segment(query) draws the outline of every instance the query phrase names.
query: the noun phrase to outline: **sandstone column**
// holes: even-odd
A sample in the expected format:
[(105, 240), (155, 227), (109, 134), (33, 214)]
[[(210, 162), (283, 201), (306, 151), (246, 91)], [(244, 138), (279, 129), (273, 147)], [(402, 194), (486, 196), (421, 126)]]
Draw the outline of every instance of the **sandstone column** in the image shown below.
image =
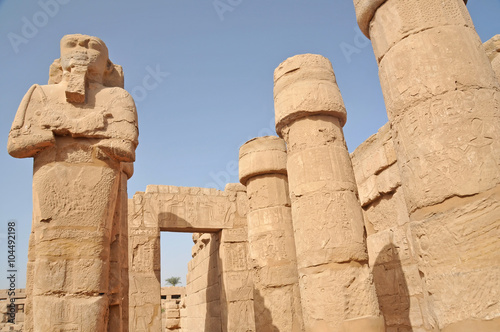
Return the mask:
[(285, 142), (278, 137), (268, 136), (253, 139), (241, 146), (239, 158), (239, 170), (241, 183), (246, 185), (249, 199), (249, 212), (247, 216), (248, 228), (249, 251), (254, 273), (254, 303), (256, 331), (303, 331), (302, 314), (301, 310), (295, 247), (286, 169), (286, 149)]
[(379, 68), (379, 75), (394, 139), (401, 179), (411, 223), (412, 246), (419, 258), (419, 272), (423, 282), (432, 326), (448, 331), (459, 329), (470, 330), (470, 320), (474, 320), (472, 329), (486, 331), (485, 321), (500, 317), (498, 294), (500, 290), (500, 248), (497, 231), (500, 224), (499, 189), (500, 177), (500, 86), (470, 17), (463, 0), (354, 0), (359, 25), (364, 34), (371, 39)]
[(346, 121), (346, 113), (331, 64), (327, 59), (319, 55), (305, 54), (286, 59), (274, 72), (275, 85), (274, 89), (277, 133), (286, 141), (288, 149), (287, 168), (289, 181), (302, 307), (306, 331), (384, 331), (383, 319), (380, 315), (372, 278), (369, 271), (362, 212), (357, 196), (357, 189), (351, 162), (344, 139), (342, 128)]
[(495, 187), (500, 181), (499, 171), (500, 157), (498, 141), (500, 133), (500, 122), (498, 118), (499, 84), (463, 1), (459, 0), (440, 1), (436, 0), (391, 0), (387, 1), (355, 0), (358, 22), (363, 32), (370, 37), (379, 66), (379, 74), (388, 114), (394, 131), (399, 164), (410, 213), (442, 202), (449, 197), (473, 195)]

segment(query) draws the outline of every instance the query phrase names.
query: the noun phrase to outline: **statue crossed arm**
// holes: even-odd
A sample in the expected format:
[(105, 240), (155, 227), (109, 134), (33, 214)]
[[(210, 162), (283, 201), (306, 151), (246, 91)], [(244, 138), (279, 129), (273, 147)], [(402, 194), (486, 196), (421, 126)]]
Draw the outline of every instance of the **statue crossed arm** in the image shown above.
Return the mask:
[(47, 98), (44, 91), (44, 87), (33, 85), (26, 94), (19, 108), (9, 136), (8, 151), (12, 156), (19, 158), (34, 157), (39, 151), (55, 145), (55, 136), (70, 136), (74, 138), (96, 138), (101, 140), (95, 145), (110, 157), (122, 162), (133, 162), (135, 158), (135, 149), (137, 145), (138, 130), (137, 125), (137, 116), (133, 100), (125, 90), (118, 88), (106, 88), (113, 90), (116, 95), (109, 108), (98, 110), (88, 110), (87, 114), (80, 117), (73, 117), (62, 110), (47, 105)]

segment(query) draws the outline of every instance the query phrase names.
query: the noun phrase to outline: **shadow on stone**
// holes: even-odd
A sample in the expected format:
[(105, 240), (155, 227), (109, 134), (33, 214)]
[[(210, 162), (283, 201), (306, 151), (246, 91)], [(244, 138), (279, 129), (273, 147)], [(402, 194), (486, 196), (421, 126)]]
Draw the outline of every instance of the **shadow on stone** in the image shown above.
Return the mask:
[(254, 307), (255, 317), (256, 331), (263, 332), (281, 332), (276, 326), (272, 324), (272, 316), (270, 310), (265, 306), (264, 299), (260, 293), (260, 291), (254, 288)]
[(385, 246), (378, 256), (373, 268), (373, 276), (380, 308), (385, 319), (386, 329), (390, 328), (403, 332), (413, 332), (410, 320), (410, 297), (408, 288), (398, 252), (396, 246), (392, 243)]

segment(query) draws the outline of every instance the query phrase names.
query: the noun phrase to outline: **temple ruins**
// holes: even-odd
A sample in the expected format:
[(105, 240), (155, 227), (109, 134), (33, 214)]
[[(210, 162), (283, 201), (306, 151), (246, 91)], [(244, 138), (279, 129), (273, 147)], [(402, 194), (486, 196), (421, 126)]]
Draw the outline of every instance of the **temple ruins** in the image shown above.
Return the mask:
[[(389, 121), (349, 155), (342, 131), (348, 117), (330, 60), (320, 55), (304, 54), (285, 59), (274, 71), (274, 99), (277, 136), (256, 137), (242, 145), (239, 152), (239, 183), (228, 183), (224, 190), (151, 184), (128, 200), (127, 181), (132, 175), (138, 138), (137, 116), (134, 101), (123, 88), (123, 69), (109, 60), (107, 47), (99, 38), (82, 35), (67, 35), (61, 41), (61, 57), (51, 65), (48, 85), (30, 87), (17, 112), (9, 135), (8, 152), (16, 158), (34, 157), (32, 233), (30, 239), (26, 299), (20, 298), (16, 328), (29, 332), (65, 331), (178, 332), (396, 332), (400, 331), (429, 332), (500, 332), (500, 35), (482, 45), (463, 0), (353, 0), (360, 29), (372, 42)], [(185, 288), (160, 288), (160, 232), (193, 232), (193, 248)]]

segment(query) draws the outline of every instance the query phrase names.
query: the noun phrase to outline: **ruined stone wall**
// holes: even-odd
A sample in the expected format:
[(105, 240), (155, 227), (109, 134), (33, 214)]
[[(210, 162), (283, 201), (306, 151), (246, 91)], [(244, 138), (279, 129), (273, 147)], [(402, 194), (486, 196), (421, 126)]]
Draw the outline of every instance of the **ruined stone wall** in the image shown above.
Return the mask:
[[(388, 123), (358, 147), (351, 155), (359, 192), (359, 198), (363, 208), (370, 265), (374, 278), (379, 304), (385, 319), (387, 331), (444, 331), (448, 330), (437, 328), (435, 307), (432, 297), (434, 290), (426, 284), (425, 274), (419, 266), (419, 260), (431, 258), (423, 255), (417, 243), (420, 238), (433, 235), (419, 233), (418, 223), (412, 222), (409, 217), (404, 195), (401, 185), (401, 179), (394, 150), (393, 139)], [(443, 221), (461, 223), (460, 212), (456, 219), (451, 215), (441, 214), (436, 217)], [(479, 330), (484, 331), (496, 331), (495, 319), (487, 321)], [(449, 254), (447, 245), (442, 243), (442, 253), (434, 253), (433, 260), (443, 259)], [(462, 202), (458, 200), (454, 202), (454, 211), (463, 211)], [(473, 320), (466, 325), (466, 331), (474, 329), (477, 321)], [(484, 300), (476, 296), (472, 301), (477, 306), (481, 306)], [(469, 255), (482, 247), (484, 243), (478, 242), (474, 251), (471, 247)], [(474, 297), (473, 292), (464, 292), (463, 296), (469, 298)], [(480, 216), (484, 208), (479, 205), (475, 213)], [(461, 264), (457, 264), (455, 269), (459, 269)], [(493, 213), (490, 218), (496, 218)]]
[(188, 296), (186, 297), (187, 319), (181, 325), (186, 327), (187, 331), (221, 331), (220, 278), (220, 271), (218, 262), (219, 250), (219, 235), (214, 233), (207, 233), (203, 234), (197, 233), (193, 233), (193, 239), (194, 245), (192, 249), (192, 255), (193, 259), (188, 263), (187, 286), (186, 287)]
[(181, 319), (181, 310), (185, 306), (186, 288), (184, 287), (173, 286), (169, 287), (162, 287), (161, 290), (162, 331), (165, 332), (182, 332)]
[(430, 323), (426, 322), (429, 310), (426, 304), (420, 276), (417, 265), (418, 259), (411, 243), (412, 239), (407, 209), (401, 185), (399, 170), (396, 163), (396, 156), (389, 124), (386, 124), (376, 133), (359, 146), (351, 155), (355, 175), (359, 190), (359, 198), (362, 206), (367, 234), (367, 243), (370, 266), (373, 276), (380, 307), (385, 319), (387, 331), (395, 331), (420, 327), (420, 331), (431, 331)]
[[(25, 314), (26, 294), (25, 289), (17, 289), (13, 292), (9, 289), (0, 290), (0, 331), (10, 331), (15, 332), (24, 330)], [(16, 315), (13, 323), (12, 320), (12, 315)]]

